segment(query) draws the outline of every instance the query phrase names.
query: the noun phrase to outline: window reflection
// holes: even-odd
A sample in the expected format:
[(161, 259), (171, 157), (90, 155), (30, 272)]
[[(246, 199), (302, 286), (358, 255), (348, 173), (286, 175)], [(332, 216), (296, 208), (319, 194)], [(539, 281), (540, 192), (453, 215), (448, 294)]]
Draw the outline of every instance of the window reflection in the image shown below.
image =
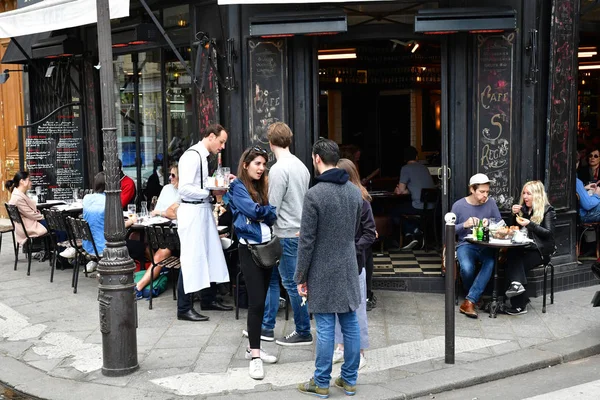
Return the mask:
[[(191, 77), (172, 52), (167, 52), (166, 65), (166, 106), (167, 130), (168, 156), (171, 163), (179, 160), (184, 151), (191, 146), (192, 116), (192, 81)], [(189, 66), (189, 49), (183, 48), (179, 49)]]

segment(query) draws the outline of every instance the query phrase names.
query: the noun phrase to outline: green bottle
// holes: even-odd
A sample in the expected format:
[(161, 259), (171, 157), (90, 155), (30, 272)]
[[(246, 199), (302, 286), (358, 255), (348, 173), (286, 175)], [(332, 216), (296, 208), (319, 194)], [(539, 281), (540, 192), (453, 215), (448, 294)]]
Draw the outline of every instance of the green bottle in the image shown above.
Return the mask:
[(480, 220), (478, 225), (477, 232), (477, 239), (478, 241), (482, 241), (483, 237), (483, 225), (482, 220)]

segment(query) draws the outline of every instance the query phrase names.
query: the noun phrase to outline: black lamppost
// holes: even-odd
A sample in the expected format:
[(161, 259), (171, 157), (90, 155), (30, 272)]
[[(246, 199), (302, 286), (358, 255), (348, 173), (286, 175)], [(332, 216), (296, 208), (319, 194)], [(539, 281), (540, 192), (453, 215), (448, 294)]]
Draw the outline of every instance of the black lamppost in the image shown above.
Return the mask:
[(104, 159), (103, 163), (106, 179), (105, 233), (106, 246), (98, 267), (99, 279), (98, 295), (100, 322), (102, 337), (103, 361), (102, 373), (107, 376), (124, 376), (138, 369), (136, 328), (137, 324), (137, 311), (134, 296), (133, 272), (135, 268), (134, 262), (129, 256), (125, 240), (125, 229), (120, 198), (120, 188), (116, 126), (113, 66), (109, 0), (97, 0), (97, 25), (102, 111)]

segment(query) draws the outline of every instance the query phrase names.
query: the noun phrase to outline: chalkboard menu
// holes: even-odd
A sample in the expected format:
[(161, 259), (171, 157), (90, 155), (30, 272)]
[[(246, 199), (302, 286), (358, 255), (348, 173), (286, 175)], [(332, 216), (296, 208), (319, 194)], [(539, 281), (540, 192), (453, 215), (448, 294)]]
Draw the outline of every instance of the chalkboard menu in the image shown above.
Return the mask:
[(81, 124), (80, 105), (74, 105), (63, 109), (36, 126), (27, 130), (26, 139), (26, 167), (30, 174), (32, 188), (41, 187), (45, 198), (59, 200), (72, 198), (72, 188), (84, 188), (83, 138)]
[(570, 166), (574, 164), (571, 160), (571, 139), (575, 133), (576, 121), (576, 113), (569, 111), (575, 109), (575, 103), (577, 96), (576, 64), (577, 60), (573, 53), (577, 50), (573, 45), (576, 41), (577, 25), (573, 23), (577, 12), (571, 1), (559, 0), (553, 0), (552, 6), (558, 18), (552, 18), (551, 36), (553, 43), (550, 61), (550, 91), (548, 121), (548, 153), (546, 171), (546, 187), (550, 202), (556, 209), (569, 207), (571, 196), (565, 195), (573, 190), (572, 186), (573, 172)]
[(514, 202), (512, 186), (511, 154), (512, 128), (514, 43), (517, 34), (513, 32), (508, 34), (494, 35), (476, 35), (477, 51), (475, 77), (477, 90), (476, 109), (476, 126), (477, 172), (485, 173), (492, 182), (490, 192), (501, 210), (508, 210)]
[(280, 121), (285, 122), (287, 70), (286, 40), (268, 40), (252, 39), (248, 41), (249, 53), (249, 86), (249, 102), (251, 106), (249, 131), (251, 144), (268, 145), (267, 130), (270, 124)]

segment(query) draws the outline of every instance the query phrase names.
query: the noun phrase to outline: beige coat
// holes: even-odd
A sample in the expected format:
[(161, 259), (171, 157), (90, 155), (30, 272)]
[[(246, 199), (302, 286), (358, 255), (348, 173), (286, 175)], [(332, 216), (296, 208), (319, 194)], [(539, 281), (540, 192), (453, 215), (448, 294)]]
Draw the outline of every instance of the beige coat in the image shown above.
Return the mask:
[[(9, 201), (8, 204), (15, 205), (17, 206), (22, 218), (26, 231), (30, 237), (38, 237), (47, 233), (47, 230), (39, 221), (43, 219), (43, 215), (37, 210), (36, 205), (28, 196), (15, 188)], [(22, 244), (26, 242), (27, 238), (21, 226), (17, 224), (15, 232), (18, 243)]]

